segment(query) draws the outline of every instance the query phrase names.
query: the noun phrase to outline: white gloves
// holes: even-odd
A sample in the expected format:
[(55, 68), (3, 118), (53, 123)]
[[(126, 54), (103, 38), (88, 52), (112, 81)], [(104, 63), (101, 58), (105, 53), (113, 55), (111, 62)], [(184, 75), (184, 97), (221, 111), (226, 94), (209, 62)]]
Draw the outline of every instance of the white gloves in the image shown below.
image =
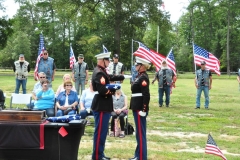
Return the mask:
[(146, 116), (146, 112), (141, 111), (140, 110), (138, 114), (141, 116), (144, 117)]

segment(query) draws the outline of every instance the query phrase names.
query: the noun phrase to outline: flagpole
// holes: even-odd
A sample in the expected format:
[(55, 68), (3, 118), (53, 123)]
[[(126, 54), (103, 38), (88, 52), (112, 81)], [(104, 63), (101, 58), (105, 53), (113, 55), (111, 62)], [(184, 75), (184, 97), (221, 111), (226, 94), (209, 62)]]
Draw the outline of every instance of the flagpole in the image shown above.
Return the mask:
[(160, 35), (159, 30), (159, 26), (158, 24), (157, 33), (157, 53), (159, 50), (159, 33)]
[[(131, 68), (133, 65), (133, 44), (134, 40), (132, 38), (132, 49), (131, 62)], [(132, 70), (131, 73), (132, 75)]]
[(193, 55), (194, 61), (195, 73), (196, 75), (196, 66), (194, 53), (194, 41), (193, 43)]

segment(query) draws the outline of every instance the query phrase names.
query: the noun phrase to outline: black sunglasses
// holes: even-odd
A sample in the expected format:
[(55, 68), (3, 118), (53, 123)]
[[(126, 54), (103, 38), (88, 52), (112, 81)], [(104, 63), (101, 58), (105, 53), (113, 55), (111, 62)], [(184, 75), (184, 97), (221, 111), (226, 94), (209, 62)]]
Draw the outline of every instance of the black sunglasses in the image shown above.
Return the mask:
[(47, 78), (45, 77), (38, 77), (41, 78)]
[(71, 85), (65, 85), (68, 86), (73, 86)]

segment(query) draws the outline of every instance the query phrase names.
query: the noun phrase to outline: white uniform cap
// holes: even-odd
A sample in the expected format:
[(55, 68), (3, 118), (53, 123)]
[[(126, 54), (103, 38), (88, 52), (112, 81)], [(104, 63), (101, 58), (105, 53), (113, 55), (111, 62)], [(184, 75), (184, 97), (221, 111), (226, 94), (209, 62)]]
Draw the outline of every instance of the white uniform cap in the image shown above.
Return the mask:
[(147, 60), (136, 56), (135, 59), (136, 59), (135, 63), (136, 62), (135, 64), (141, 64), (150, 65), (151, 62)]
[(108, 53), (101, 53), (95, 56), (98, 60), (99, 59), (110, 58), (111, 52), (106, 52)]

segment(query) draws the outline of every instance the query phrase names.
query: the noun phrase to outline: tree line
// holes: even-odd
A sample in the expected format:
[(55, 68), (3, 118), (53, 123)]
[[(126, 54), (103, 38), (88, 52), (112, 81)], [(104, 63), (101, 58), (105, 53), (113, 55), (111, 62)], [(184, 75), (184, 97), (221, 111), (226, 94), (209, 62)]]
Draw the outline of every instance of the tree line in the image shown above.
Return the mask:
[[(237, 0), (191, 0), (184, 13), (176, 24), (170, 23), (170, 13), (159, 9), (162, 2), (161, 0), (78, 0), (38, 0), (34, 1), (18, 0), (14, 0), (20, 7), (16, 14), (13, 18), (1, 17), (0, 22), (0, 33), (1, 38), (0, 51), (0, 66), (4, 67), (8, 67), (12, 66), (14, 61), (17, 60), (20, 53), (24, 54), (27, 61), (34, 67), (36, 61), (38, 49), (40, 32), (44, 35), (45, 41), (45, 46), (48, 51), (50, 56), (54, 58), (57, 68), (69, 68), (69, 49), (71, 44), (76, 57), (80, 54), (84, 54), (85, 60), (89, 65), (91, 70), (96, 63), (95, 55), (102, 52), (102, 45), (105, 45), (110, 52), (119, 54), (120, 60), (129, 69), (131, 65), (132, 40), (140, 41), (150, 48), (156, 50), (157, 46), (157, 30), (159, 25), (160, 32), (158, 48), (160, 53), (166, 56), (172, 46), (173, 47), (177, 70), (182, 71), (194, 71), (192, 42), (193, 42), (214, 54), (221, 61), (221, 71), (226, 71), (228, 62), (230, 62), (230, 70), (235, 72), (240, 64), (239, 47), (238, 43), (240, 38), (239, 31), (239, 12), (240, 2)], [(5, 9), (2, 5), (4, 0), (0, 0), (0, 10)], [(133, 51), (137, 50), (138, 44), (134, 42)], [(229, 46), (227, 50), (227, 33), (229, 33)], [(228, 59), (227, 52), (229, 52), (229, 57)]]

